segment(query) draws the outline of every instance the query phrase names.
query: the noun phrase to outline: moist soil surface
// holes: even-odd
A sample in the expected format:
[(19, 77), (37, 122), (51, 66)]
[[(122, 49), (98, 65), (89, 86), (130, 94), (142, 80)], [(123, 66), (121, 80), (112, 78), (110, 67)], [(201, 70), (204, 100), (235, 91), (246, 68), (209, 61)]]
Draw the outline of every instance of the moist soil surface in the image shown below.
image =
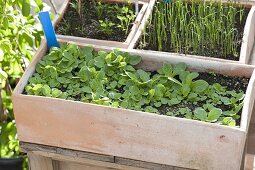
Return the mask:
[[(94, 3), (98, 1), (92, 0), (82, 0), (82, 6), (81, 15), (79, 15), (78, 11), (74, 8), (72, 4), (76, 2), (75, 0), (71, 0), (61, 22), (57, 25), (56, 30), (57, 34), (74, 36), (104, 40), (124, 42), (126, 39), (128, 34), (124, 33), (126, 32), (117, 26), (121, 24), (119, 19), (117, 17), (117, 11), (113, 9), (109, 10), (102, 10), (103, 12), (100, 18), (99, 18), (96, 7)], [(107, 19), (110, 23), (110, 21), (116, 25), (112, 26), (112, 33), (107, 33), (99, 31), (100, 24), (99, 20), (105, 21)], [(113, 7), (117, 5), (119, 8), (126, 6), (135, 13), (133, 4), (113, 3), (109, 3), (109, 6)], [(129, 28), (129, 32), (133, 25), (134, 20), (130, 24)], [(138, 7), (141, 9), (141, 6)]]
[[(237, 49), (237, 53), (239, 54), (230, 54), (224, 57), (224, 59), (226, 59), (238, 61), (239, 59), (242, 41), (245, 23), (246, 23), (246, 19), (249, 13), (250, 9), (248, 8), (244, 8), (244, 18), (242, 21), (242, 23), (238, 22), (235, 23), (235, 28), (239, 34), (237, 38), (236, 39), (237, 45), (238, 43)], [(204, 52), (205, 53), (194, 53), (191, 49), (186, 52), (185, 53), (185, 50), (179, 53), (185, 54), (196, 55), (213, 57), (214, 58), (221, 58), (223, 57), (219, 56), (221, 50), (220, 48), (222, 47), (218, 47), (218, 49), (216, 48), (213, 52), (209, 50), (205, 49)], [(142, 35), (139, 41), (136, 46), (136, 48), (141, 49), (147, 50), (151, 50), (158, 51), (158, 47), (148, 43), (145, 45), (140, 42), (143, 42), (143, 38)], [(172, 49), (168, 47), (171, 45), (164, 43), (163, 42), (163, 47), (162, 51), (167, 52), (171, 52), (176, 53), (175, 49)], [(148, 37), (152, 35), (149, 35), (149, 31), (148, 30), (150, 26), (148, 24), (146, 28), (146, 32), (145, 36)], [(170, 34), (168, 38), (169, 40), (170, 38)], [(185, 47), (182, 48), (185, 49), (187, 48)], [(239, 9), (238, 7), (237, 9)], [(154, 10), (153, 11), (154, 13)], [(202, 46), (201, 47), (202, 49)]]

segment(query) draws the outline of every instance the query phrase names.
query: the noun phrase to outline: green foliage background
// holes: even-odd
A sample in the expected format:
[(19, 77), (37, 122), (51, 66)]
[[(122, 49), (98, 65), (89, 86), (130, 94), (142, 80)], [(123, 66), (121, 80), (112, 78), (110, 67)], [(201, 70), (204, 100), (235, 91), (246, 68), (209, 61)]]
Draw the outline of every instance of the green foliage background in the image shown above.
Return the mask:
[(22, 156), (19, 149), (19, 142), (17, 138), (16, 127), (14, 118), (13, 113), (11, 97), (11, 93), (19, 79), (23, 73), (28, 63), (31, 59), (36, 49), (40, 44), (42, 32), (39, 24), (31, 14), (31, 12), (35, 14), (43, 8), (43, 4), (41, 0), (0, 0), (0, 158), (10, 158)]

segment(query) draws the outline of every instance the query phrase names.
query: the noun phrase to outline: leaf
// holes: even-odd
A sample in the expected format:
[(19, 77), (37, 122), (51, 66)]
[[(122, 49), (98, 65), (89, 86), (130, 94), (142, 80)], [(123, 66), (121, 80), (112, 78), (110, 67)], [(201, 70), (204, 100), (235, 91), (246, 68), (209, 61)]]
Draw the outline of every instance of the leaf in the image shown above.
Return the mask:
[(42, 90), (43, 95), (46, 96), (50, 97), (51, 95), (51, 88), (47, 85), (43, 85)]
[(110, 93), (109, 91), (109, 98), (117, 100), (118, 99), (122, 96), (121, 95), (120, 93), (113, 92), (115, 91), (111, 91)]
[(225, 92), (226, 91), (226, 87), (221, 86), (219, 83), (214, 83), (213, 86), (215, 89), (216, 90), (220, 92)]
[(128, 63), (132, 65), (136, 65), (140, 63), (141, 61), (141, 57), (136, 55), (133, 55), (129, 57), (129, 59)]
[(188, 94), (189, 94), (191, 89), (190, 89), (189, 85), (185, 84), (182, 86), (182, 93), (184, 97), (188, 96)]
[(131, 86), (130, 85), (129, 90), (133, 96), (134, 95), (139, 94), (139, 88), (136, 86)]
[(62, 93), (62, 91), (58, 89), (54, 88), (52, 90), (52, 97), (58, 98)]
[[(3, 17), (3, 25), (5, 29), (7, 29), (9, 25), (9, 22), (8, 17)], [(1, 60), (0, 59), (0, 61), (1, 61)]]
[(208, 115), (207, 120), (207, 121), (212, 122), (218, 121), (216, 120), (221, 116), (222, 112), (222, 110), (217, 108), (212, 108), (214, 109), (211, 109)]
[(8, 76), (6, 72), (2, 70), (1, 66), (0, 69), (0, 81), (2, 79), (3, 80), (7, 79)]
[(158, 73), (163, 74), (163, 75), (172, 77), (172, 65), (171, 64), (163, 63), (162, 67), (158, 70)]
[(172, 77), (168, 77), (168, 81), (169, 80), (177, 84), (182, 86), (182, 85), (179, 81)]
[(169, 101), (169, 99), (163, 97), (162, 99), (161, 97), (161, 103), (163, 104), (167, 104)]
[(157, 102), (155, 103), (154, 104), (155, 107), (160, 107), (162, 105), (161, 102)]
[(172, 98), (171, 101), (170, 99), (168, 104), (171, 105), (175, 105), (180, 103), (181, 101), (176, 98)]
[(103, 68), (105, 66), (105, 62), (103, 57), (101, 56), (97, 56), (99, 57), (94, 58), (94, 62), (95, 66), (97, 66), (99, 68)]
[(181, 72), (186, 70), (187, 66), (185, 63), (179, 63), (175, 65), (173, 71), (174, 69), (174, 74), (176, 75), (180, 73)]
[(31, 7), (30, 4), (30, 0), (22, 0), (22, 14), (25, 16), (29, 16), (30, 14)]
[(188, 84), (190, 86), (193, 80), (194, 79), (198, 77), (200, 75), (198, 73), (194, 72), (191, 73), (186, 76), (186, 84)]
[(204, 91), (208, 88), (209, 85), (206, 81), (202, 80), (195, 80), (197, 81), (193, 82), (191, 86), (192, 86), (192, 91), (198, 93), (200, 93)]
[(120, 103), (122, 104), (120, 106), (123, 108), (128, 108), (128, 101), (126, 100)]
[(166, 115), (169, 116), (174, 116), (174, 113), (172, 112), (166, 112)]
[(137, 71), (137, 72), (140, 78), (143, 82), (146, 82), (150, 80), (150, 77), (148, 73), (140, 69), (138, 70)]
[(4, 57), (4, 53), (2, 49), (0, 47), (0, 62), (3, 61)]
[(207, 118), (207, 113), (203, 108), (199, 107), (200, 108), (197, 108), (194, 110), (194, 114), (196, 118), (202, 121), (205, 121)]
[(134, 81), (137, 82), (139, 82), (135, 74), (134, 74), (130, 72), (126, 71), (126, 73), (125, 71), (126, 75)]
[(85, 86), (81, 88), (82, 91), (86, 93), (91, 93), (92, 91), (92, 90), (89, 86)]
[(231, 117), (225, 117), (222, 121), (223, 125), (225, 125), (232, 126), (232, 127), (236, 126), (236, 124), (235, 120)]

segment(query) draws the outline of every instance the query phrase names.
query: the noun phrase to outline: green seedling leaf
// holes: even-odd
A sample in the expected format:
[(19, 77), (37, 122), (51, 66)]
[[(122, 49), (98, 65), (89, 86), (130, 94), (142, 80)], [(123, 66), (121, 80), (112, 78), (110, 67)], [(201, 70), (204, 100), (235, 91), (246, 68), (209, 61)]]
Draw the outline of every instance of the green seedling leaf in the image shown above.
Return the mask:
[(146, 82), (150, 80), (150, 75), (144, 71), (140, 69), (138, 70), (137, 71), (137, 72), (140, 78), (143, 82)]
[(237, 125), (236, 124), (235, 120), (231, 117), (225, 117), (222, 121), (223, 126), (224, 125), (231, 126), (233, 127)]
[(222, 110), (217, 108), (212, 108), (214, 109), (210, 110), (209, 115), (208, 113), (207, 121), (212, 122), (214, 122), (218, 120), (218, 119), (221, 115), (222, 114)]
[(42, 89), (42, 93), (45, 97), (46, 96), (50, 97), (51, 95), (51, 88), (47, 85), (43, 85)]
[(196, 118), (202, 121), (205, 121), (207, 118), (207, 112), (202, 108), (197, 108), (194, 110), (194, 114)]
[(168, 81), (169, 80), (181, 86), (183, 85), (179, 82), (179, 81), (172, 77), (168, 77)]
[(205, 91), (207, 89), (209, 85), (206, 81), (202, 80), (195, 80), (197, 81), (193, 82), (191, 86), (192, 86), (192, 91), (197, 93), (201, 93)]
[(141, 61), (141, 57), (140, 56), (132, 55), (134, 56), (130, 56), (129, 59), (128, 63), (132, 65), (136, 65), (140, 63)]
[(172, 77), (173, 75), (172, 76), (173, 72), (172, 74), (172, 68), (171, 64), (163, 63), (162, 67), (157, 71), (158, 73), (164, 75), (168, 77)]
[(184, 84), (182, 87), (182, 93), (184, 97), (187, 97), (190, 92), (191, 89), (190, 88), (188, 84)]
[(52, 90), (52, 97), (59, 98), (62, 93), (62, 91), (58, 89), (54, 88)]
[(176, 75), (181, 72), (186, 70), (187, 66), (185, 63), (179, 63), (175, 65), (173, 71), (174, 69), (174, 75)]
[(191, 73), (186, 76), (186, 84), (190, 86), (192, 83), (193, 79), (197, 78), (199, 75), (198, 73), (194, 72)]

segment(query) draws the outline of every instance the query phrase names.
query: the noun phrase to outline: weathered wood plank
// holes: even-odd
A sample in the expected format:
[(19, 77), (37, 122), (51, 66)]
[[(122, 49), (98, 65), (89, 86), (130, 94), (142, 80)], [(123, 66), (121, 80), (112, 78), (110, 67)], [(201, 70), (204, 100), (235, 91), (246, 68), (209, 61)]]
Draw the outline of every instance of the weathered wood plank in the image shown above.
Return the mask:
[(255, 156), (254, 158), (255, 155), (250, 154), (246, 154), (245, 163), (245, 165), (244, 170), (255, 170)]
[[(250, 155), (251, 154), (255, 155), (255, 124), (253, 123), (252, 123), (249, 128), (248, 139), (248, 144), (247, 142), (248, 147), (247, 151)], [(254, 117), (254, 114), (253, 115)]]
[(86, 152), (75, 150), (67, 149), (56, 147), (49, 146), (43, 145), (39, 145), (37, 144), (20, 142), (20, 146), (23, 152), (29, 153), (30, 152), (46, 153), (51, 154), (63, 155), (68, 157), (77, 158), (82, 158), (94, 160), (98, 161), (109, 162), (113, 163), (114, 161), (114, 156), (105, 155)]
[[(102, 168), (103, 163), (101, 162), (108, 163), (114, 163), (116, 164), (115, 168), (118, 167), (126, 168), (126, 167), (140, 170), (144, 169), (163, 170), (189, 170), (185, 168), (176, 167), (167, 165), (157, 164), (154, 163), (141, 161), (124, 158), (98, 154), (80, 151), (74, 150), (55, 147), (43, 145), (28, 143), (20, 142), (20, 145), (23, 152), (29, 153), (35, 155), (35, 154), (44, 157), (48, 158), (48, 157), (52, 159), (53, 169), (56, 170), (63, 170), (63, 163), (61, 169), (60, 167), (60, 163), (58, 162), (63, 162), (65, 159), (67, 164), (78, 164), (77, 166), (87, 164), (83, 167), (89, 166), (88, 167), (100, 166), (98, 167)], [(99, 161), (101, 164), (97, 164), (92, 166), (93, 161)], [(83, 158), (85, 158), (85, 161), (83, 161)], [(90, 162), (87, 161), (90, 160)], [(68, 165), (66, 166), (69, 167)], [(125, 165), (123, 166), (120, 165)]]
[(29, 164), (30, 170), (53, 170), (52, 159), (47, 157), (42, 157), (44, 156), (37, 155), (33, 153), (29, 152), (28, 154), (29, 160)]
[(251, 57), (254, 44), (255, 30), (255, 6), (253, 6), (250, 11), (248, 15), (244, 29), (243, 37), (242, 42), (241, 48), (239, 61), (242, 63), (246, 63), (247, 64), (249, 63), (251, 59), (249, 58)]

